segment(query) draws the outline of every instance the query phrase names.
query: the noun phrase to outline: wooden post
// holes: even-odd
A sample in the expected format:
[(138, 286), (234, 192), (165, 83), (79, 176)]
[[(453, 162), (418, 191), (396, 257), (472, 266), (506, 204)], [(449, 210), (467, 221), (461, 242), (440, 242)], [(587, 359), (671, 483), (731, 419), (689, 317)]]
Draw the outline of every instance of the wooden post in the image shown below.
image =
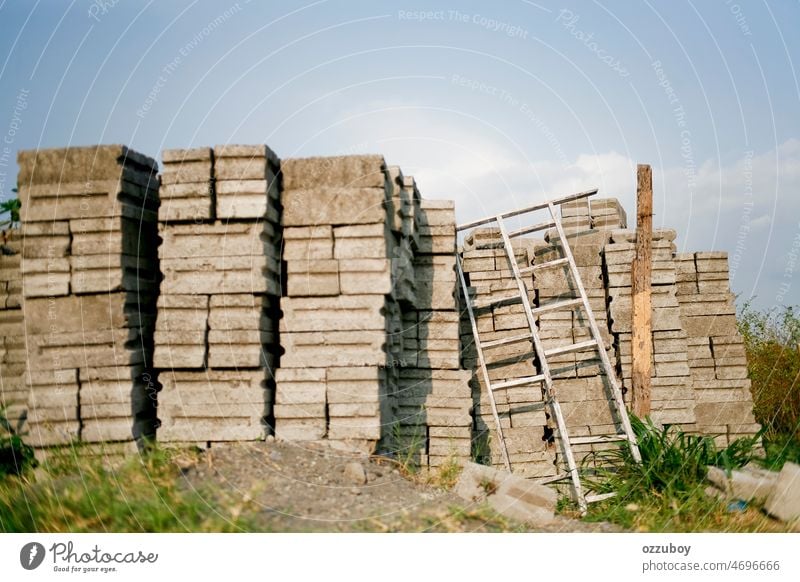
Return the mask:
[(632, 268), (632, 396), (631, 400), (633, 413), (642, 418), (650, 413), (651, 407), (652, 345), (652, 311), (651, 288), (652, 258), (652, 209), (653, 199), (651, 166), (640, 164), (637, 168), (637, 212), (636, 253)]

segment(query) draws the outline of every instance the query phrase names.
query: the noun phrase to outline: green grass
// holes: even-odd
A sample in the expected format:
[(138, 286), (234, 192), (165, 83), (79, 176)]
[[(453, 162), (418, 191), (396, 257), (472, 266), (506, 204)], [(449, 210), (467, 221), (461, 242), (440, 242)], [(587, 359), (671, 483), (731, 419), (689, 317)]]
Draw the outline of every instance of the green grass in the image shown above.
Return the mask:
[(30, 446), (24, 443), (22, 438), (15, 430), (8, 421), (5, 415), (5, 410), (0, 407), (0, 479), (7, 475), (18, 475), (27, 469), (35, 465), (34, 451)]
[(401, 473), (408, 477), (416, 475), (420, 469), (420, 454), (425, 448), (426, 437), (424, 427), (417, 430), (410, 436), (401, 434), (401, 426), (399, 422), (395, 422), (392, 426), (391, 431), (391, 436), (390, 455), (396, 462)]
[(241, 517), (243, 507), (220, 500), (217, 494), (194, 490), (184, 484), (175, 457), (186, 452), (154, 450), (144, 456), (134, 455), (113, 468), (100, 457), (88, 455), (78, 447), (68, 447), (41, 463), (39, 470), (0, 477), (0, 532), (228, 532), (251, 529)]
[(758, 436), (739, 440), (722, 449), (716, 448), (713, 437), (690, 435), (678, 430), (657, 427), (648, 419), (644, 421), (632, 416), (631, 421), (637, 436), (643, 462), (635, 463), (628, 447), (596, 453), (591, 470), (586, 468), (586, 481), (596, 493), (615, 491), (618, 495), (605, 501), (590, 505), (586, 520), (591, 521), (609, 521), (625, 528), (640, 531), (780, 531), (781, 526), (765, 517), (755, 508), (748, 508), (741, 512), (729, 512), (727, 503), (706, 494), (707, 465), (721, 466), (729, 470), (741, 467), (755, 459), (758, 448)]

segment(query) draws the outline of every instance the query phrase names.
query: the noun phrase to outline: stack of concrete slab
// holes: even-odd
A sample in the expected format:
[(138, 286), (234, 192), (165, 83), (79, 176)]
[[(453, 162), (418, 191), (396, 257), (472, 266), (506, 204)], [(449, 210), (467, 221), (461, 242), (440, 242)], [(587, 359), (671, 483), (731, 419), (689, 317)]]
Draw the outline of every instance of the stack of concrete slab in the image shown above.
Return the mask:
[(18, 158), (20, 168), (19, 181), (25, 237), (22, 252), (24, 315), (27, 336), (29, 406), (28, 419), (29, 441), (35, 446), (59, 445), (78, 439), (86, 442), (129, 441), (153, 435), (155, 427), (155, 384), (150, 370), (158, 277), (157, 244), (158, 183), (156, 162), (123, 146), (95, 146), (20, 152)]
[(20, 267), (21, 263), (22, 233), (18, 230), (2, 231), (3, 241), (0, 256), (0, 407), (4, 412), (5, 418), (15, 430), (21, 430), (26, 416), (28, 395), (24, 379), (26, 357), (23, 319), (21, 307), (22, 280)]
[(743, 339), (738, 333), (735, 315), (734, 297), (729, 288), (727, 258), (724, 252), (698, 252), (678, 255), (678, 260), (681, 265), (685, 284), (678, 294), (681, 320), (688, 336), (688, 360), (695, 403), (695, 423), (692, 427), (696, 432), (715, 436), (723, 446), (741, 436), (754, 434), (759, 428), (754, 419), (750, 380), (747, 376), (747, 364)]
[(269, 147), (262, 145), (219, 145), (214, 148), (214, 186), (216, 219), (231, 221), (239, 219), (248, 220), (259, 220), (272, 225), (280, 224), (280, 165), (278, 157)]
[(162, 275), (155, 335), (154, 365), (161, 370), (159, 378), (164, 388), (159, 398), (161, 424), (159, 440), (168, 441), (206, 442), (256, 439), (263, 436), (274, 396), (274, 376), (279, 348), (277, 323), (280, 288), (280, 249), (279, 160), (267, 146), (224, 145), (213, 148), (164, 151), (164, 182), (169, 196), (158, 219), (162, 242), (159, 252)]
[(588, 198), (584, 198), (578, 200), (566, 203), (560, 206), (561, 218), (561, 223), (564, 229), (569, 233), (586, 231), (592, 228), (592, 215)]
[(460, 324), (456, 301), (456, 279), (455, 264), (456, 230), (454, 202), (450, 201), (421, 199), (416, 217), (418, 234), (413, 262), (414, 286), (414, 303), (403, 305), (403, 350), (397, 418), (398, 431), (395, 446), (409, 455), (420, 455), (422, 464), (438, 467), (454, 458), (468, 456), (471, 448), (472, 424), (472, 405), (469, 382), (471, 374), (460, 370)]
[(213, 220), (216, 216), (214, 191), (213, 152), (210, 148), (165, 150), (162, 155), (163, 165), (160, 194), (162, 202), (159, 212), (159, 220), (164, 223), (202, 221)]
[(591, 228), (597, 230), (606, 230), (627, 229), (627, 214), (617, 198), (600, 198), (598, 199), (591, 199), (590, 203), (591, 209)]
[[(651, 418), (658, 423), (690, 426), (695, 420), (694, 412), (695, 404), (691, 385), (688, 358), (688, 337), (681, 318), (677, 295), (678, 266), (681, 262), (674, 260), (675, 248), (674, 241), (676, 234), (673, 230), (657, 230), (653, 232), (651, 292), (652, 302), (652, 369)], [(632, 328), (631, 265), (635, 256), (636, 231), (624, 230), (613, 230), (611, 242), (604, 247), (605, 266), (608, 278), (607, 294), (610, 302), (611, 324), (620, 370), (620, 376), (626, 393), (630, 394), (632, 369), (632, 347), (631, 340)]]
[[(469, 232), (461, 252), (462, 264), (474, 303), (478, 308), (474, 311), (482, 342), (530, 334), (529, 324), (520, 300), (518, 288), (512, 276), (511, 266), (498, 230), (483, 228)], [(531, 383), (494, 391), (494, 395), (512, 466), (517, 473), (533, 477), (554, 475), (556, 471), (554, 451), (548, 442), (549, 429), (540, 383)], [(488, 388), (479, 369), (472, 331), (464, 311), (462, 317), (463, 367), (474, 371), (471, 382), (476, 428), (474, 449), (477, 457), (502, 467), (503, 458), (488, 395)], [(520, 341), (483, 350), (490, 382), (496, 384), (539, 374), (531, 341)], [(537, 245), (542, 246), (544, 242), (528, 239), (512, 239), (516, 263), (522, 269), (532, 264)], [(532, 277), (528, 276), (529, 301), (535, 306), (536, 300)], [(492, 304), (501, 298), (507, 301)]]
[(398, 433), (395, 437), (395, 444), (403, 457), (418, 462), (421, 466), (438, 467), (455, 459), (469, 457), (472, 450), (472, 401), (469, 382), (472, 373), (465, 370), (445, 369), (408, 368), (401, 370), (397, 417)]
[(349, 444), (357, 448), (371, 448), (389, 432), (391, 411), (386, 378), (387, 346), (387, 313), (392, 311), (392, 236), (388, 218), (391, 207), (385, 164), (381, 156), (348, 156), (343, 157), (284, 160), (282, 167), (283, 183), (282, 195), (284, 239), (283, 258), (286, 264), (286, 287), (281, 302), (282, 318), (280, 323), (281, 341), (285, 353), (278, 371), (275, 410), (275, 432), (277, 437), (289, 440), (315, 440), (324, 438)]

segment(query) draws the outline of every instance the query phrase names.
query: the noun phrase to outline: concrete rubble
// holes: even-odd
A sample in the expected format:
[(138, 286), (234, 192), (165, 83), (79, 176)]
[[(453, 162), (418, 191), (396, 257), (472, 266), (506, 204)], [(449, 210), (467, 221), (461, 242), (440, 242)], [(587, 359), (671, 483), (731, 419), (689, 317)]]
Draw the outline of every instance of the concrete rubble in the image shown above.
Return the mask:
[(543, 526), (553, 521), (558, 496), (554, 490), (519, 476), (487, 466), (465, 461), (461, 473), (454, 489), (454, 493), (466, 501), (473, 503), (488, 502), (490, 507), (503, 516), (533, 526)]
[(722, 499), (735, 499), (754, 504), (762, 508), (774, 518), (789, 524), (796, 530), (800, 532), (800, 465), (787, 461), (779, 472), (771, 471), (751, 465), (728, 472), (718, 467), (708, 467), (707, 479), (712, 485), (707, 492)]
[(790, 462), (786, 462), (779, 474), (772, 491), (766, 501), (765, 508), (767, 512), (776, 518), (793, 525), (796, 531), (800, 531), (800, 465)]

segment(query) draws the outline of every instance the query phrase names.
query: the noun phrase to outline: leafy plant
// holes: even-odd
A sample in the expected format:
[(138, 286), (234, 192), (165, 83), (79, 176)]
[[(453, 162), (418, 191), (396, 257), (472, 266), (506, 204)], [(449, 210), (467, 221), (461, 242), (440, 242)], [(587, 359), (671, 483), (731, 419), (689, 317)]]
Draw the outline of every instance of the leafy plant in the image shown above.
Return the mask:
[[(631, 422), (637, 437), (642, 463), (635, 462), (628, 447), (599, 452), (593, 456), (585, 480), (591, 489), (599, 493), (615, 492), (617, 496), (589, 506), (588, 520), (609, 520), (625, 527), (646, 530), (689, 531), (727, 531), (731, 529), (725, 505), (705, 494), (707, 465), (721, 466), (729, 470), (742, 467), (754, 459), (758, 451), (759, 435), (737, 440), (727, 447), (719, 449), (711, 436), (690, 435), (670, 427), (658, 427), (648, 418), (643, 421), (631, 415)], [(750, 515), (751, 524), (736, 526), (750, 531), (768, 527), (767, 521), (756, 515)]]
[[(21, 202), (19, 198), (11, 198), (0, 203), (0, 216), (8, 215), (7, 219), (0, 221), (0, 228), (3, 229), (10, 227), (17, 227), (20, 222), (20, 218)], [(12, 191), (16, 193), (18, 188), (14, 188)]]
[(456, 456), (451, 456), (434, 471), (432, 470), (427, 483), (449, 491), (454, 488), (462, 472), (462, 466), (458, 461)]
[(417, 473), (419, 469), (420, 460), (420, 456), (426, 448), (426, 433), (425, 428), (421, 426), (414, 430), (410, 435), (403, 432), (401, 423), (397, 421), (392, 425), (391, 431), (392, 441), (391, 452), (398, 465), (400, 471), (407, 476), (411, 476)]
[(764, 427), (765, 448), (768, 454), (767, 461), (769, 465), (778, 468), (786, 460), (800, 460), (800, 317), (796, 308), (788, 306), (781, 309), (757, 310), (748, 302), (741, 307), (738, 317), (739, 330), (744, 339), (748, 362), (748, 373), (752, 383), (755, 419)]
[(4, 409), (0, 409), (0, 477), (7, 475), (19, 475), (26, 469), (35, 465), (35, 460), (33, 448), (23, 442), (22, 436), (18, 434), (6, 418)]
[(718, 450), (712, 436), (692, 435), (668, 426), (658, 427), (648, 417), (643, 421), (631, 414), (631, 423), (636, 434), (642, 463), (635, 462), (628, 446), (595, 453), (595, 467), (599, 480), (592, 480), (597, 490), (623, 490), (632, 495), (640, 493), (657, 492), (671, 495), (691, 490), (704, 482), (708, 465), (717, 465), (729, 470), (743, 466), (755, 458), (759, 435), (736, 441), (724, 449)]

